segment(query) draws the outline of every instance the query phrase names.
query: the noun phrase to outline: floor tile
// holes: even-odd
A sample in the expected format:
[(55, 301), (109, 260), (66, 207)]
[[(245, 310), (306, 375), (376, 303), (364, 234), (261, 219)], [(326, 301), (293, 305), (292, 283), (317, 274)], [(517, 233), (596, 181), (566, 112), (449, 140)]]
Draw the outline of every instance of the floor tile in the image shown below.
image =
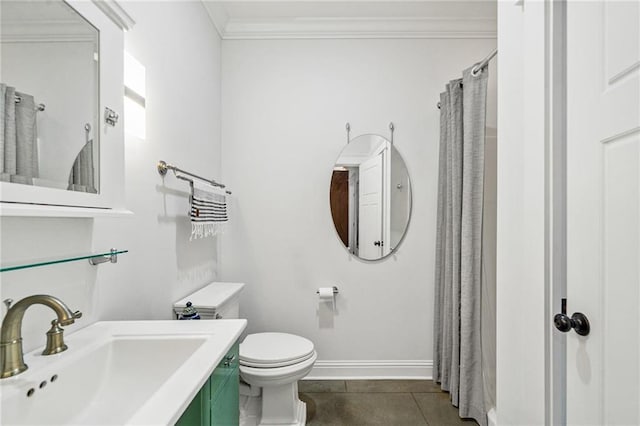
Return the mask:
[(334, 392), (346, 392), (346, 386), (344, 380), (302, 380), (298, 382), (298, 386), (299, 392), (311, 392), (315, 393)]
[(411, 393), (302, 393), (299, 398), (307, 404), (307, 426), (322, 426), (326, 425), (337, 426), (427, 426), (418, 406)]
[(397, 392), (418, 392), (422, 393), (431, 392), (441, 392), (439, 385), (430, 380), (348, 380), (346, 383), (347, 392), (357, 392), (361, 393), (368, 392), (384, 392), (388, 393)]
[(442, 392), (437, 393), (414, 393), (413, 395), (422, 413), (430, 426), (452, 426), (461, 425), (468, 426), (477, 425), (476, 422), (470, 419), (460, 419), (457, 408), (452, 405), (448, 393)]

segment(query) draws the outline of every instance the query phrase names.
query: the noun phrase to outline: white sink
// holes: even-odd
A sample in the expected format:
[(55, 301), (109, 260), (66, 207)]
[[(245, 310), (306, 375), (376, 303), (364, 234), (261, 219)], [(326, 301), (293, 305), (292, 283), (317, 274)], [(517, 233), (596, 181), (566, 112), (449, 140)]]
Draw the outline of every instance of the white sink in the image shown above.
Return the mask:
[(14, 377), (0, 380), (1, 402), (1, 424), (56, 425), (60, 424), (99, 425), (143, 424), (150, 425), (175, 423), (246, 326), (246, 320), (225, 320), (203, 321), (155, 321), (99, 322), (66, 336), (67, 351), (51, 356), (40, 356), (41, 349), (25, 355), (28, 370)]

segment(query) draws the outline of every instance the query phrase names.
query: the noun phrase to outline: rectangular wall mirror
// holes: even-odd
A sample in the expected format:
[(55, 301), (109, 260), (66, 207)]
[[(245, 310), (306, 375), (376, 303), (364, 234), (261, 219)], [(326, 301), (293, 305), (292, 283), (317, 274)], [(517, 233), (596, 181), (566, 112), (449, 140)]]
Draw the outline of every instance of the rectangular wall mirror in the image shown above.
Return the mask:
[(0, 109), (0, 181), (20, 185), (28, 185), (97, 194), (100, 190), (99, 156), (100, 152), (99, 99), (99, 30), (63, 0), (1, 0), (0, 5)]

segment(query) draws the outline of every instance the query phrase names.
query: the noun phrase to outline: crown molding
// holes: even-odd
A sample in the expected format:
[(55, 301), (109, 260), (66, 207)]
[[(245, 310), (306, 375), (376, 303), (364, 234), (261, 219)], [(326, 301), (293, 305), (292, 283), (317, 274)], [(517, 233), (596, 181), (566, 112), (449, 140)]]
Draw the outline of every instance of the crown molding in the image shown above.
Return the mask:
[(76, 43), (80, 42), (85, 43), (96, 43), (97, 40), (95, 36), (84, 35), (80, 34), (65, 34), (51, 33), (49, 34), (43, 33), (41, 34), (17, 34), (3, 35), (1, 43)]
[(221, 18), (217, 14), (212, 19), (222, 39), (229, 40), (252, 39), (344, 39), (377, 38), (468, 38), (493, 39), (497, 38), (496, 25), (496, 19), (488, 18), (309, 18), (264, 20)]
[(93, 3), (115, 24), (124, 31), (129, 31), (134, 27), (135, 21), (125, 10), (117, 0), (92, 0)]
[(225, 28), (229, 19), (225, 9), (223, 6), (218, 4), (209, 2), (205, 2), (205, 0), (201, 0), (203, 1), (203, 6), (208, 14), (209, 18), (220, 37), (220, 38), (224, 38)]
[(0, 41), (3, 43), (40, 42), (91, 42), (96, 43), (98, 38), (96, 30), (88, 31), (86, 25), (82, 24), (77, 21), (45, 20), (22, 19), (18, 20), (10, 20), (3, 22), (2, 36)]

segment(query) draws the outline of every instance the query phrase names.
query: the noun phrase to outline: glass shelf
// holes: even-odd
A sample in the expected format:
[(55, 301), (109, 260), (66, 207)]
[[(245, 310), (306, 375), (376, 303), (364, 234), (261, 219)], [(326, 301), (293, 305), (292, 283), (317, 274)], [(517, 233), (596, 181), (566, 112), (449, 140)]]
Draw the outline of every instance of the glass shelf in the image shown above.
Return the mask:
[(94, 259), (95, 264), (111, 261), (111, 257), (113, 256), (115, 260), (111, 262), (114, 263), (117, 261), (117, 255), (121, 254), (128, 253), (128, 250), (114, 250), (116, 249), (106, 252), (100, 252), (88, 254), (69, 256), (62, 258), (59, 257), (19, 262), (0, 266), (0, 272), (4, 272), (37, 267), (76, 261)]

